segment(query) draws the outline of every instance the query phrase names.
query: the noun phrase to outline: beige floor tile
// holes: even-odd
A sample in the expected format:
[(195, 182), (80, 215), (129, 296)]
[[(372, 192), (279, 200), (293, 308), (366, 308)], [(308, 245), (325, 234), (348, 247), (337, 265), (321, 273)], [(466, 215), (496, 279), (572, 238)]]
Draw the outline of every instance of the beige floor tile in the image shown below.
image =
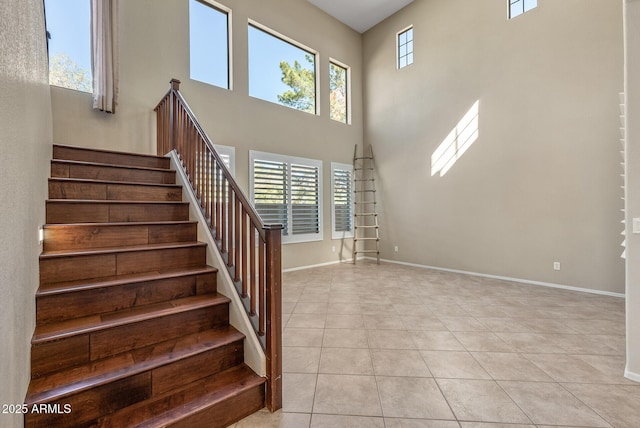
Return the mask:
[(455, 420), (453, 415), (447, 403), (434, 380), (430, 378), (396, 377), (388, 377), (378, 376), (377, 382), (384, 415), (386, 417)]
[(630, 385), (638, 385), (637, 383), (625, 378), (624, 373), (626, 365), (626, 358), (622, 356), (582, 355), (575, 355), (575, 357), (589, 364), (610, 378), (610, 383)]
[(310, 424), (311, 415), (302, 413), (285, 413), (281, 411), (272, 413), (265, 409), (253, 414), (233, 425), (233, 428), (308, 428)]
[(526, 319), (521, 321), (525, 326), (529, 327), (531, 332), (538, 333), (572, 334), (577, 334), (578, 332), (567, 325), (565, 320), (559, 319)]
[(283, 301), (282, 304), (282, 313), (285, 314), (291, 314), (293, 311), (296, 305), (296, 302), (291, 302)]
[(288, 328), (325, 328), (326, 314), (297, 314), (295, 313), (290, 315), (289, 321), (287, 325)]
[(283, 335), (283, 346), (321, 347), (324, 334), (324, 329), (311, 329), (289, 328), (285, 328)]
[(330, 314), (336, 314), (357, 315), (361, 314), (362, 310), (359, 303), (357, 301), (357, 297), (351, 297), (350, 301), (343, 303), (331, 302), (331, 298), (327, 311)]
[(347, 416), (334, 415), (314, 414), (311, 423), (311, 428), (337, 428), (341, 427), (356, 428), (385, 428), (384, 418), (378, 417)]
[(369, 346), (372, 349), (417, 349), (411, 335), (408, 332), (399, 330), (367, 330), (367, 334)]
[(428, 420), (429, 419), (412, 419), (390, 418), (385, 418), (385, 424), (386, 428), (459, 428), (460, 426), (458, 422), (452, 421)]
[(491, 379), (491, 377), (473, 357), (470, 353), (466, 352), (438, 351), (420, 351), (434, 377), (439, 378), (483, 379)]
[(325, 326), (325, 328), (338, 328), (359, 329), (363, 329), (364, 325), (363, 316), (358, 314), (328, 314)]
[(435, 318), (435, 315), (431, 311), (427, 305), (417, 304), (404, 304), (394, 303), (393, 307), (395, 311), (398, 315), (407, 316), (419, 316), (423, 318), (427, 317), (430, 318)]
[(473, 317), (468, 316), (464, 317), (458, 316), (459, 317), (449, 316), (438, 316), (438, 318), (450, 331), (457, 332), (481, 332), (488, 331), (488, 327), (483, 324)]
[(366, 315), (363, 316), (365, 329), (370, 330), (404, 330), (405, 326), (402, 321), (398, 315), (390, 314), (386, 314)]
[(328, 309), (328, 303), (310, 302), (305, 302), (301, 301), (296, 304), (293, 313), (296, 314), (326, 314)]
[[(461, 428), (536, 428), (535, 425), (531, 425), (513, 424), (491, 423), (475, 422), (460, 422)], [(561, 428), (567, 428), (566, 426)]]
[(374, 375), (373, 365), (369, 349), (341, 348), (323, 348), (320, 358), (320, 365), (319, 372), (326, 374)]
[(379, 376), (401, 376), (424, 377), (431, 377), (431, 374), (419, 351), (405, 350), (387, 350), (373, 349), (371, 353), (375, 374)]
[(528, 418), (496, 382), (487, 380), (468, 380), (446, 379), (437, 379), (437, 382), (458, 420), (488, 422), (529, 424), (532, 422)]
[(319, 365), (321, 348), (313, 347), (283, 347), (282, 361), (283, 369), (283, 373), (318, 373), (318, 369)]
[(317, 374), (301, 374), (283, 373), (283, 412), (294, 412), (311, 413), (313, 408), (313, 403), (317, 378)]
[(406, 330), (416, 330), (439, 331), (449, 331), (444, 324), (436, 318), (432, 318), (417, 316), (399, 316)]
[(562, 354), (567, 352), (558, 344), (545, 339), (541, 334), (535, 333), (513, 333), (497, 332), (496, 335), (511, 346), (515, 351), (523, 353), (555, 353)]
[(370, 376), (335, 375), (323, 374), (319, 374), (313, 408), (314, 413), (361, 416), (382, 416), (382, 411), (378, 394), (375, 377)]
[(478, 317), (477, 320), (486, 326), (489, 331), (496, 332), (523, 333), (528, 333), (532, 330), (522, 322), (525, 320), (521, 320), (513, 318), (487, 317)]
[(571, 354), (609, 355), (616, 355), (617, 351), (606, 343), (591, 336), (579, 334), (545, 334), (545, 338), (557, 344)]
[(591, 409), (560, 385), (555, 383), (498, 381), (499, 384), (528, 416), (536, 424), (561, 425), (572, 425), (590, 427), (610, 427), (610, 425)]
[(448, 331), (409, 331), (410, 334), (417, 348), (421, 350), (440, 350), (461, 351), (465, 350), (464, 346), (458, 341), (454, 334)]
[(471, 352), (474, 357), (491, 376), (495, 380), (541, 381), (552, 381), (554, 380), (543, 371), (520, 354), (514, 353), (497, 353)]
[(538, 354), (524, 354), (524, 356), (534, 364), (543, 370), (557, 382), (595, 383), (600, 383), (605, 384), (614, 382), (611, 378), (583, 360), (574, 356), (568, 355)]
[(514, 350), (512, 347), (495, 334), (491, 332), (453, 332), (456, 337), (468, 351), (502, 352), (513, 352)]
[(596, 411), (613, 426), (617, 428), (635, 428), (640, 427), (640, 385), (630, 386), (617, 386), (615, 385), (607, 386), (588, 384), (564, 384), (564, 387), (577, 397)]
[(367, 332), (363, 329), (325, 329), (324, 332), (323, 347), (338, 348), (368, 348)]

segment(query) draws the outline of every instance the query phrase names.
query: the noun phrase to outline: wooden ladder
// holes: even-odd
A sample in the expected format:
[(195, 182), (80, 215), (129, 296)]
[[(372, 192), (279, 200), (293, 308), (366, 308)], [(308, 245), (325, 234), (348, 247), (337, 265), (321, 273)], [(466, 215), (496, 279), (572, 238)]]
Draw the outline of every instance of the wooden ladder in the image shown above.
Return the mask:
[[(355, 196), (353, 258), (353, 262), (355, 265), (358, 254), (376, 254), (376, 260), (379, 265), (380, 262), (379, 239), (379, 226), (377, 210), (376, 191), (374, 173), (374, 157), (371, 145), (369, 147), (369, 154), (365, 156), (363, 148), (363, 155), (358, 157), (358, 146), (356, 145), (354, 149), (353, 165), (354, 173), (354, 190)], [(366, 246), (366, 242), (375, 242), (375, 250)]]

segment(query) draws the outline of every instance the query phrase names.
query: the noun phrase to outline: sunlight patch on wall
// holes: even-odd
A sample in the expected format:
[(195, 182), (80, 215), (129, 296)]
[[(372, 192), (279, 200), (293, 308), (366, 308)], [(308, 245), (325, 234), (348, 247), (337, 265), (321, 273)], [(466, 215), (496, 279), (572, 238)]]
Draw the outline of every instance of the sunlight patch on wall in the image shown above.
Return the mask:
[(477, 139), (479, 135), (479, 101), (478, 99), (434, 152), (431, 157), (431, 174), (432, 176), (439, 172), (441, 177), (445, 175), (457, 161)]

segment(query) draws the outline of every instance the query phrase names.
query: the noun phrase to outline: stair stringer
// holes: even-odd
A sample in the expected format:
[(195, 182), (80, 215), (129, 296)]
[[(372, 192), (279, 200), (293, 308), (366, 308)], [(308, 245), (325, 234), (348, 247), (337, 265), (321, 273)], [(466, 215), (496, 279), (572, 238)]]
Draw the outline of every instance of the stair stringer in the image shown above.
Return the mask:
[(206, 250), (207, 264), (218, 269), (217, 278), (218, 293), (223, 295), (231, 300), (229, 307), (229, 323), (245, 335), (244, 350), (244, 361), (255, 373), (262, 377), (266, 377), (266, 356), (244, 307), (242, 300), (236, 291), (235, 286), (220, 252), (208, 229), (205, 219), (200, 209), (200, 204), (182, 167), (175, 151), (171, 151), (167, 156), (171, 159), (171, 168), (176, 171), (176, 183), (183, 186), (183, 201), (189, 202), (189, 216), (191, 220), (198, 222), (197, 233), (197, 240), (207, 244)]

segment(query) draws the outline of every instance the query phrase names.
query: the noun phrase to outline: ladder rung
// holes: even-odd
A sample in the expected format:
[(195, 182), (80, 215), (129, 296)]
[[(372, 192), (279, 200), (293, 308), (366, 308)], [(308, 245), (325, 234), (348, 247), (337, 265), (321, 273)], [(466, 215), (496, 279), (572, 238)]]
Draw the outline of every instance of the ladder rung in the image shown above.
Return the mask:
[(356, 170), (374, 170), (374, 168), (372, 167), (367, 167), (365, 168), (361, 167), (357, 167), (353, 169)]
[(370, 228), (377, 228), (380, 226), (376, 225), (374, 226), (355, 226), (356, 229), (361, 228), (367, 229)]
[(366, 157), (355, 157), (354, 160), (360, 160), (369, 159), (373, 159), (373, 157), (368, 156)]
[(377, 202), (375, 201), (371, 201), (355, 202), (354, 200), (354, 204), (377, 204)]
[(376, 254), (380, 252), (376, 250), (361, 250), (359, 251), (355, 251), (355, 253), (376, 253)]
[(359, 238), (355, 237), (354, 240), (354, 241), (369, 240), (374, 240), (379, 241), (379, 238), (375, 237), (377, 238), (371, 237), (363, 238)]
[(362, 213), (360, 214), (356, 213), (355, 215), (356, 217), (361, 216), (376, 216), (379, 214), (375, 213)]
[(376, 190), (374, 189), (370, 190), (355, 190), (355, 193), (373, 192), (376, 192)]
[(358, 182), (373, 181), (375, 180), (372, 178), (368, 178), (370, 179), (355, 179), (354, 181)]

